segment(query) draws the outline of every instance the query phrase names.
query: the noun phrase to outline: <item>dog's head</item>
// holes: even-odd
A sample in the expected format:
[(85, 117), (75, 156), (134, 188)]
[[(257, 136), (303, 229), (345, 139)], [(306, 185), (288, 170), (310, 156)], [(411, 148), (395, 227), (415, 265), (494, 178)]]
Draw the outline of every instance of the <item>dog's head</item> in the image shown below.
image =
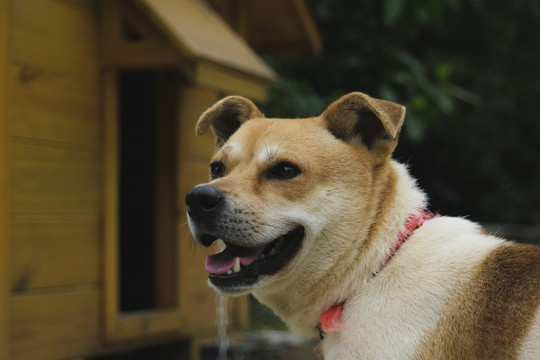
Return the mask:
[(188, 220), (193, 235), (200, 244), (207, 247), (220, 238), (226, 246), (221, 253), (207, 257), (206, 267), (210, 274), (210, 282), (215, 289), (230, 294), (238, 294), (263, 288), (274, 279), (292, 286), (300, 282), (315, 281), (347, 252), (351, 239), (359, 239), (368, 226), (376, 206), (374, 198), (376, 174), (381, 172), (395, 147), (404, 116), (405, 108), (392, 102), (375, 99), (361, 93), (351, 93), (334, 102), (318, 117), (302, 119), (266, 119), (250, 100), (236, 96), (224, 98), (203, 113), (197, 124), (196, 133), (202, 135), (211, 127), (215, 133), (218, 149), (210, 164), (211, 182), (196, 186), (187, 194)]

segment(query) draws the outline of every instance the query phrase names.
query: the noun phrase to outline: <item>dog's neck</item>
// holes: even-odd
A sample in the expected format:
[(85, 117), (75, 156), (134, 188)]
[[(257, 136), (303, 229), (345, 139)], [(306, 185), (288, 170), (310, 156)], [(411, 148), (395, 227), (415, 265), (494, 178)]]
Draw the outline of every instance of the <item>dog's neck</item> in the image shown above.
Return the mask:
[(403, 244), (410, 236), (413, 232), (424, 224), (424, 222), (434, 217), (432, 213), (421, 210), (417, 210), (419, 211), (410, 216), (405, 224), (405, 228), (399, 233), (397, 240), (388, 253), (384, 261), (376, 272), (374, 272), (373, 276), (377, 275), (387, 264), (392, 258), (398, 250)]
[[(340, 250), (339, 258), (331, 260), (339, 262), (338, 266), (330, 269), (328, 275), (312, 280), (311, 284), (289, 284), (286, 279), (254, 292), (257, 299), (269, 307), (294, 331), (302, 335), (309, 337), (317, 336), (316, 328), (321, 314), (334, 305), (342, 302), (361, 292), (363, 288), (386, 261), (389, 251), (396, 245), (396, 240), (406, 227), (407, 219), (425, 207), (425, 194), (417, 187), (413, 178), (409, 175), (405, 166), (391, 160), (388, 171), (394, 174), (385, 176), (388, 182), (388, 189), (379, 190), (385, 194), (379, 194), (377, 202), (390, 202), (390, 206), (385, 206), (373, 204), (369, 222), (370, 226), (363, 230), (363, 234), (356, 237), (358, 241), (351, 244), (354, 248)], [(295, 293), (294, 301), (291, 301), (291, 291)], [(393, 184), (387, 179), (395, 178)], [(325, 237), (325, 242), (333, 240)], [(350, 234), (342, 234), (342, 236), (353, 236)]]
[[(398, 237), (395, 243), (390, 249), (384, 261), (376, 272), (372, 273), (375, 277), (391, 260), (399, 249), (411, 235), (415, 230), (422, 226), (424, 222), (434, 217), (431, 213), (421, 210), (410, 216), (406, 222), (405, 227), (398, 235)], [(321, 340), (323, 339), (325, 334), (329, 332), (340, 331), (348, 326), (340, 320), (341, 313), (346, 302), (346, 299), (344, 301), (329, 308), (321, 314), (317, 328), (319, 332)]]

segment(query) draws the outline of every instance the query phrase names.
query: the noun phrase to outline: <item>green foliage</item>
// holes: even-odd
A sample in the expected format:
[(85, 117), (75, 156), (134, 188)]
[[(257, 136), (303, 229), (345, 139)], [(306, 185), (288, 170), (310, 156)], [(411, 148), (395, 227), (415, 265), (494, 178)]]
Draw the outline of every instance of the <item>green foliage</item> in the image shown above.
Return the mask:
[(267, 57), (268, 62), (282, 75), (282, 81), (272, 89), (270, 102), (264, 106), (268, 116), (312, 116), (318, 114), (332, 101), (349, 91), (360, 91), (404, 104), (407, 108), (407, 114), (396, 156), (411, 165), (412, 171), (430, 196), (433, 209), (446, 214), (469, 215), (476, 220), (522, 223), (540, 223), (540, 168), (538, 164), (540, 152), (540, 116), (537, 109), (540, 93), (540, 3), (534, 0), (499, 1), (487, 0), (461, 1), (457, 0), (311, 0), (309, 4), (322, 34), (325, 50), (317, 55)]
[(280, 330), (284, 331), (287, 330), (287, 326), (274, 314), (272, 310), (258, 302), (253, 296), (249, 296), (250, 307), (250, 315), (249, 317), (250, 321), (248, 329), (251, 331), (276, 330)]

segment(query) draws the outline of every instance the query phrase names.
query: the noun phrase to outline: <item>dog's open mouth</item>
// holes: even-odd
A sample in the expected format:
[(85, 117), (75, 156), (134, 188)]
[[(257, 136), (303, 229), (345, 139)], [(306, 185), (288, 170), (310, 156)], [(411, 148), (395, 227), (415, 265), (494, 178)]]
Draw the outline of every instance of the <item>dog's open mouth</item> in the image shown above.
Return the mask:
[(210, 273), (209, 278), (211, 283), (219, 289), (232, 291), (236, 288), (245, 288), (255, 283), (261, 275), (271, 275), (276, 273), (288, 264), (301, 247), (304, 234), (304, 227), (298, 227), (293, 230), (269, 243), (256, 247), (248, 248), (225, 243), (228, 246), (223, 251), (217, 254), (206, 257), (205, 267)]

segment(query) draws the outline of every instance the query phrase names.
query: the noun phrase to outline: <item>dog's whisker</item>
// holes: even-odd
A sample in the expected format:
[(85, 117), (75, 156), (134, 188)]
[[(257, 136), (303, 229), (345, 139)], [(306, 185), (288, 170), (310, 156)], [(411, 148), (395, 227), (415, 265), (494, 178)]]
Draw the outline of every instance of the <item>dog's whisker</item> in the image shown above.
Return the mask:
[(321, 231), (322, 234), (326, 233), (334, 237), (337, 237), (343, 239), (347, 241), (351, 241), (354, 240), (354, 239), (339, 233), (340, 232), (332, 231), (327, 228), (326, 228)]
[(253, 230), (254, 232), (262, 237), (265, 242), (271, 242), (273, 239), (263, 234), (257, 230)]
[(322, 232), (321, 230), (321, 233), (326, 240), (327, 242), (330, 246), (332, 252), (334, 252), (333, 244), (325, 233), (324, 229)]

